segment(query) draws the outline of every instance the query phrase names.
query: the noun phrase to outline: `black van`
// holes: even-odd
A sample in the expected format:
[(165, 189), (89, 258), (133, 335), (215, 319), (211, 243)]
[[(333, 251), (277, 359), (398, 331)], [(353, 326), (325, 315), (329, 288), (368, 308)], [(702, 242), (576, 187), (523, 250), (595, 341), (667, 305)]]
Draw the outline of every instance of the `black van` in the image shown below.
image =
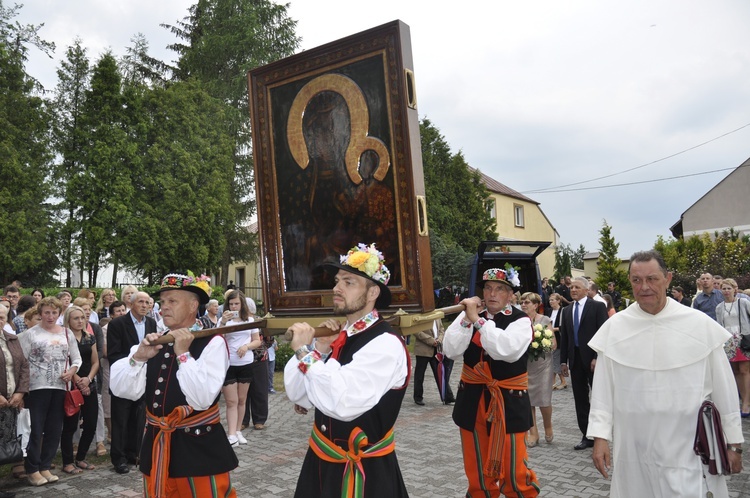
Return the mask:
[(518, 270), (521, 287), (514, 289), (523, 292), (535, 292), (541, 295), (541, 277), (536, 257), (552, 243), (537, 241), (484, 241), (479, 244), (477, 252), (471, 265), (468, 293), (470, 297), (475, 295), (482, 285), (482, 275), (487, 269), (494, 268), (504, 269), (507, 262)]

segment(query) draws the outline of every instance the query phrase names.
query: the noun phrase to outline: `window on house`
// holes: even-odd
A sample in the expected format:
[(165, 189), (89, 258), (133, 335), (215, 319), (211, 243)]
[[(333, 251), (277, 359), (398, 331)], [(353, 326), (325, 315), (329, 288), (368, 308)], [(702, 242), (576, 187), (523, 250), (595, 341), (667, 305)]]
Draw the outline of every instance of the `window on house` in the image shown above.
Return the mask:
[(522, 205), (514, 204), (514, 222), (516, 227), (524, 227), (524, 210)]
[(487, 210), (490, 215), (493, 219), (497, 219), (496, 212), (496, 202), (494, 199), (490, 199), (487, 203)]

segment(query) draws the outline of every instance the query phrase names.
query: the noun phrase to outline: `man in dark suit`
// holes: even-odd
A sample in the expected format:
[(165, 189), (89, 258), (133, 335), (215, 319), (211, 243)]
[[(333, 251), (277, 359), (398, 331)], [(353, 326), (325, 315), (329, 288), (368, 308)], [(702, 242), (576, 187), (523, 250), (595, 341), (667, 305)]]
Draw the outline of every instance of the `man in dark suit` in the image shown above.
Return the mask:
[[(115, 471), (121, 474), (129, 473), (129, 463), (136, 464), (145, 423), (144, 398), (136, 401), (121, 398), (111, 394), (111, 458)], [(148, 333), (156, 333), (157, 329), (155, 319), (146, 316), (150, 308), (150, 296), (144, 292), (137, 292), (131, 296), (130, 312), (114, 319), (109, 323), (107, 333), (107, 358), (111, 366), (117, 361), (128, 356), (132, 347), (138, 345)]]
[(561, 306), (564, 307), (568, 306), (572, 301), (570, 285), (571, 286), (571, 276), (564, 276), (561, 280), (560, 284), (555, 288), (555, 292), (561, 296)]
[(573, 448), (577, 450), (593, 447), (593, 440), (586, 438), (590, 408), (589, 397), (589, 389), (592, 385), (596, 360), (596, 354), (587, 344), (608, 317), (606, 304), (587, 298), (589, 284), (587, 279), (578, 276), (571, 282), (570, 289), (572, 303), (563, 309), (560, 326), (561, 342), (561, 371), (565, 377), (570, 372), (578, 424), (583, 436), (582, 441)]

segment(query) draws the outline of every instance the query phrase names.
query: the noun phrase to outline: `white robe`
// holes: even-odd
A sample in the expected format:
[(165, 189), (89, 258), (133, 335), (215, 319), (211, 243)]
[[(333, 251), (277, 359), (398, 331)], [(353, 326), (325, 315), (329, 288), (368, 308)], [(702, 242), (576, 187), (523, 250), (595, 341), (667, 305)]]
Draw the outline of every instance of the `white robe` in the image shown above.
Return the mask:
[[(613, 459), (611, 497), (637, 497), (705, 497), (707, 489), (700, 458), (692, 451), (699, 408), (704, 399), (712, 399), (721, 415), (727, 443), (743, 443), (738, 394), (731, 368), (722, 347), (730, 334), (705, 314), (667, 298), (666, 307), (656, 315), (647, 314), (636, 303), (609, 319), (588, 344), (598, 355), (593, 385), (587, 437), (603, 438), (613, 442)], [(709, 489), (716, 498), (728, 496), (725, 478), (705, 473)]]

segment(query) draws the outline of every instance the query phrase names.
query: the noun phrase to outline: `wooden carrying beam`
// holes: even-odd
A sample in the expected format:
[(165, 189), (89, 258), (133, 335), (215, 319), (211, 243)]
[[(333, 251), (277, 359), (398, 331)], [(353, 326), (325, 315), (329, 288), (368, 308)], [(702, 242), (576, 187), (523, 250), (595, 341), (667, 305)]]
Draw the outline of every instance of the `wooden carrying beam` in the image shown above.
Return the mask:
[[(262, 329), (265, 335), (278, 335), (285, 334), (286, 341), (291, 341), (292, 335), (288, 328), (297, 322), (318, 323), (323, 319), (318, 315), (307, 317), (302, 316), (294, 317), (281, 317), (267, 316), (259, 321), (251, 322), (229, 326), (203, 329), (194, 332), (195, 338), (206, 337), (221, 334), (232, 333), (252, 329)], [(435, 310), (426, 313), (410, 314), (400, 310), (386, 319), (393, 327), (400, 331), (402, 335), (410, 335), (431, 328), (435, 319), (442, 319), (447, 315), (464, 311), (464, 306), (460, 304)], [(332, 335), (337, 333), (325, 327), (315, 327), (315, 336), (320, 337)], [(160, 337), (154, 344), (167, 344), (175, 339), (168, 333)]]

